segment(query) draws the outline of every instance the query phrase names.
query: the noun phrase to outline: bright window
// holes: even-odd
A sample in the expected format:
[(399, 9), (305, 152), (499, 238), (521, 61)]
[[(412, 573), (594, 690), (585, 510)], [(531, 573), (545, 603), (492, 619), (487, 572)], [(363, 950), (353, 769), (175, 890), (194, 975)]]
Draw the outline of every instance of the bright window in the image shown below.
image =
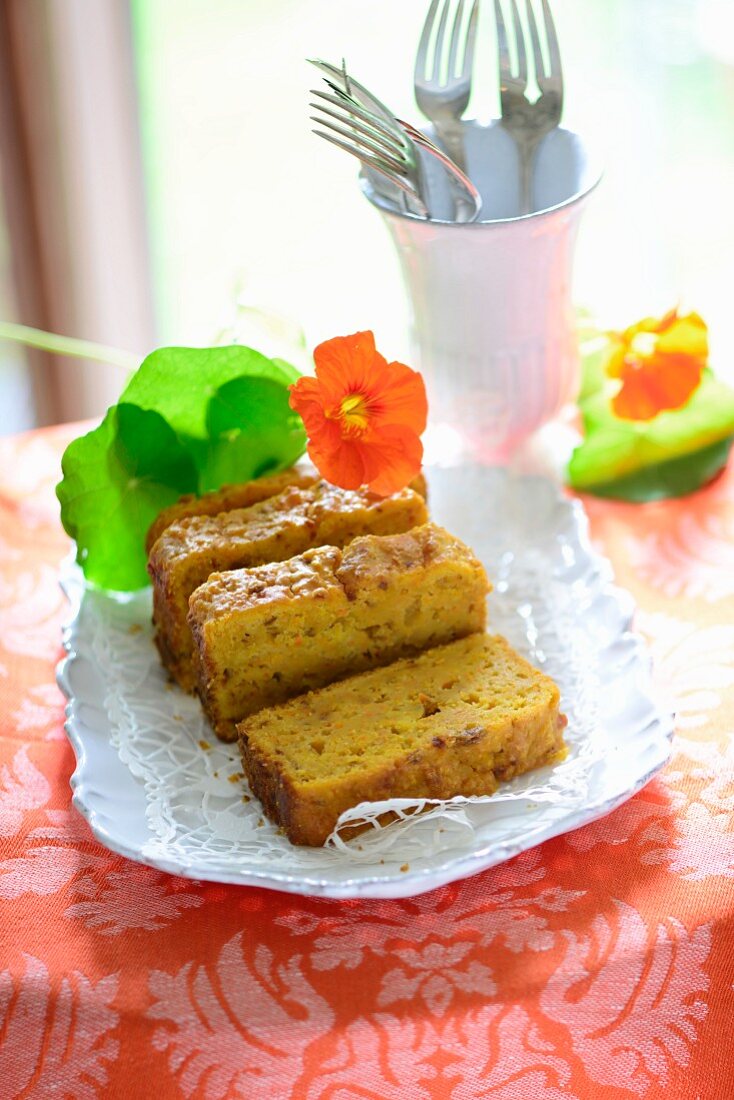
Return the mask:
[[(310, 344), (332, 334), (371, 325), (389, 355), (407, 354), (407, 314), (396, 261), (386, 232), (359, 192), (351, 159), (311, 136), (307, 89), (318, 85), (319, 75), (304, 62), (304, 57), (346, 58), (352, 71), (398, 111), (416, 119), (411, 83), (413, 57), (427, 3), (419, 0), (140, 0), (134, 6), (155, 273), (162, 338), (205, 343), (229, 322), (238, 286), (250, 301), (275, 308), (304, 324)], [(730, 197), (734, 191), (734, 10), (728, 0), (553, 0), (567, 77), (565, 124), (595, 137), (607, 175), (588, 208), (579, 243), (576, 298), (613, 323), (626, 323), (647, 312), (664, 309), (679, 297), (701, 311), (710, 323), (718, 369), (734, 359), (729, 285), (734, 236)], [(496, 114), (491, 4), (485, 1), (478, 64), (481, 70), (470, 112), (484, 119)]]

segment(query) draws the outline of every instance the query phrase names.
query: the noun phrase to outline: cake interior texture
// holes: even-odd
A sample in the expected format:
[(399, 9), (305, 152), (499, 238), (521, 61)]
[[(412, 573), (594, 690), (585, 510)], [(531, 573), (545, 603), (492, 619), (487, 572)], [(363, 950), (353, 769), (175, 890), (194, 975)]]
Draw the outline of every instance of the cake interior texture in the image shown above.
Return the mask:
[(486, 596), (489, 586), (483, 565), (459, 539), (431, 522), (404, 534), (358, 537), (342, 549), (331, 546), (314, 549), (286, 561), (255, 568), (214, 574), (191, 596), (189, 620), (196, 645), (197, 688), (205, 710), (218, 735), (225, 740), (236, 739), (236, 722), (256, 711), (362, 670), (382, 665), (484, 629), (486, 622)]
[(379, 669), (367, 671), (246, 718), (238, 727), (244, 769), (252, 791), (260, 799), (267, 814), (296, 845), (322, 845), (333, 830), (341, 812), (362, 802), (398, 797), (447, 798), (457, 795), (490, 795), (500, 783), (565, 756), (563, 733), (566, 721), (559, 711), (559, 690), (553, 681), (526, 662), (502, 637), (476, 634)]
[(389, 534), (407, 531), (428, 521), (424, 498), (409, 489), (382, 499), (363, 490), (345, 491), (321, 481), (308, 488), (291, 487), (278, 495), (247, 508), (220, 513), (214, 516), (199, 515), (176, 521), (165, 529), (152, 548), (148, 567), (153, 583), (153, 619), (156, 630), (155, 638), (165, 667), (185, 690), (194, 691), (193, 641), (187, 620), (190, 596), (212, 573), (282, 561), (321, 545), (342, 546), (361, 534)]

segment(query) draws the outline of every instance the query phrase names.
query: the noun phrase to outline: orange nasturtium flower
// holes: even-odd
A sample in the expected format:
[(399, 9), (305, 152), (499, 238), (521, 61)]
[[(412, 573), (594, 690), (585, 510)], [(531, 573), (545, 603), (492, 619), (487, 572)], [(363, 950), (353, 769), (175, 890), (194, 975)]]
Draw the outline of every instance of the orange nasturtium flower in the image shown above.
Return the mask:
[(613, 411), (618, 417), (633, 420), (650, 420), (662, 411), (676, 409), (684, 406), (699, 385), (708, 357), (707, 326), (697, 313), (679, 316), (676, 308), (660, 319), (646, 318), (615, 336), (616, 345), (607, 364), (607, 375), (621, 380), (622, 385), (612, 400)]
[(376, 494), (386, 496), (403, 489), (419, 472), (424, 452), (420, 437), (426, 426), (427, 404), (424, 382), (419, 373), (398, 362), (389, 362), (376, 350), (373, 332), (367, 331), (326, 341), (315, 349), (316, 378), (303, 377), (290, 387), (290, 405), (302, 417), (308, 438), (308, 453), (314, 464), (325, 479), (342, 488), (353, 489), (365, 485)]

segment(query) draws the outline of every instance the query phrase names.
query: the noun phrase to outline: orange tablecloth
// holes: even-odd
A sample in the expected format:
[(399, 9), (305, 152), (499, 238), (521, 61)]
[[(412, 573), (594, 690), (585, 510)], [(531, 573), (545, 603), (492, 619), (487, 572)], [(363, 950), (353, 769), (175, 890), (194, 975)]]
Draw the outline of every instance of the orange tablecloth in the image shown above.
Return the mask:
[(126, 861), (99, 846), (70, 804), (69, 778), (75, 763), (63, 731), (63, 700), (53, 680), (65, 603), (57, 587), (57, 566), (68, 549), (52, 491), (69, 429), (54, 429), (0, 442), (0, 1097), (129, 1098), (169, 1097), (330, 1100), (576, 1100), (644, 1097), (648, 1100), (731, 1100), (734, 1087), (734, 470), (691, 500), (640, 507), (587, 501), (594, 536), (639, 604), (638, 627), (650, 640), (659, 675), (676, 696), (679, 719), (673, 760), (661, 776), (612, 815), (489, 871), (413, 900), (351, 903), (305, 899), (263, 890), (191, 883)]

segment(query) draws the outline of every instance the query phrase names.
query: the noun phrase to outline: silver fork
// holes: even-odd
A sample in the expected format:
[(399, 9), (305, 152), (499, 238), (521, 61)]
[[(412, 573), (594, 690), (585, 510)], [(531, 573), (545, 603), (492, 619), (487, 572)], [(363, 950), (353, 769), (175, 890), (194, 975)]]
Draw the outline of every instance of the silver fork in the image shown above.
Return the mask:
[[(560, 51), (556, 32), (548, 0), (541, 0), (545, 33), (548, 50), (548, 67), (544, 63), (537, 23), (531, 0), (525, 0), (526, 14), (536, 82), (541, 94), (533, 104), (527, 99), (528, 70), (526, 46), (516, 0), (508, 0), (513, 24), (509, 35), (500, 0), (494, 0), (497, 41), (501, 107), (501, 124), (514, 136), (520, 156), (520, 214), (532, 213), (533, 206), (532, 185), (532, 168), (537, 147), (543, 137), (560, 124), (563, 104), (563, 79)], [(510, 33), (514, 40), (517, 59), (516, 72), (512, 67), (509, 43)]]
[(331, 76), (325, 81), (335, 95), (316, 91), (314, 95), (328, 104), (318, 103), (310, 105), (329, 117), (311, 117), (320, 125), (339, 135), (334, 138), (321, 131), (314, 132), (359, 157), (369, 170), (377, 170), (385, 177), (387, 168), (399, 174), (401, 180), (391, 177), (413, 201), (416, 193), (422, 201), (424, 184), (417, 148), (421, 148), (439, 160), (446, 171), (453, 202), (454, 220), (464, 223), (475, 220), (481, 209), (481, 197), (473, 184), (451, 159), (421, 132), (407, 123), (395, 118), (381, 102), (361, 84), (346, 73), (344, 66), (340, 70), (326, 62), (314, 61), (317, 66)]
[(415, 144), (437, 159), (447, 171), (448, 182), (453, 201), (454, 220), (459, 223), (465, 223), (475, 221), (481, 211), (482, 205), (481, 195), (473, 183), (450, 158), (423, 133), (405, 121), (397, 120)]
[[(427, 219), (429, 213), (422, 194), (422, 183), (417, 152), (411, 140), (393, 119), (391, 125), (353, 100), (347, 93), (336, 88), (333, 93), (312, 90), (311, 94), (319, 101), (310, 103), (311, 108), (318, 113), (310, 117), (321, 129), (312, 131), (318, 136), (357, 157), (367, 169), (405, 194), (410, 212)], [(413, 147), (406, 150), (408, 143)]]
[[(466, 0), (459, 0), (447, 40), (448, 20), (451, 0), (433, 0), (428, 11), (419, 43), (414, 70), (414, 93), (419, 109), (434, 125), (437, 135), (454, 162), (463, 171), (467, 170), (461, 119), (468, 106), (471, 92), (472, 72), (480, 0), (473, 0), (470, 14), (465, 28), (463, 20)], [(429, 47), (433, 37), (434, 43), (431, 66), (428, 65)]]
[[(325, 82), (332, 92), (345, 101), (356, 103), (382, 121), (389, 131), (407, 164), (414, 183), (413, 189), (420, 197), (423, 191), (422, 171), (419, 158), (413, 144), (399, 127), (391, 111), (372, 93), (347, 72), (345, 62), (339, 67), (320, 59), (309, 59), (312, 64), (326, 74)], [(411, 206), (411, 193), (394, 181), (390, 180), (378, 166), (366, 164), (363, 160), (370, 181), (377, 191), (391, 202), (397, 201), (403, 208), (424, 217), (426, 213), (420, 211), (419, 206), (425, 207), (421, 199), (417, 205), (414, 199)]]

